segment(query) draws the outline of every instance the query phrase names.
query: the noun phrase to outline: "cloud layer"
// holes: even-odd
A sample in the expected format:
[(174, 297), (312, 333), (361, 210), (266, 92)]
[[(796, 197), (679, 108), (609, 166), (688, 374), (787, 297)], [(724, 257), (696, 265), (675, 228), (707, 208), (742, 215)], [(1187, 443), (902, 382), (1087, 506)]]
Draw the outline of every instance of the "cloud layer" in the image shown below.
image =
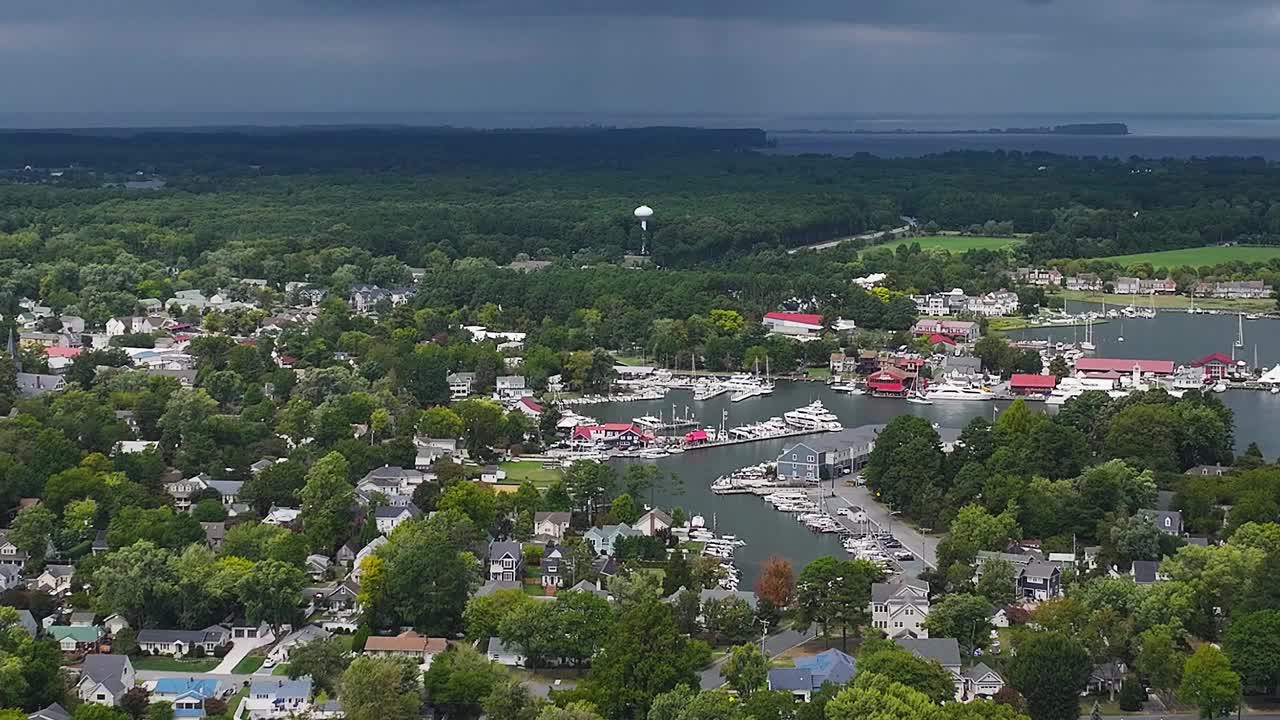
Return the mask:
[(0, 91), (11, 111), (103, 111), (468, 110), (717, 112), (783, 115), (832, 112), (1149, 112), (1280, 111), (1273, 88), (1280, 69), (1280, 0), (678, 0), (224, 0), (216, 4), (152, 0), (51, 0), (39, 3), (0, 0)]

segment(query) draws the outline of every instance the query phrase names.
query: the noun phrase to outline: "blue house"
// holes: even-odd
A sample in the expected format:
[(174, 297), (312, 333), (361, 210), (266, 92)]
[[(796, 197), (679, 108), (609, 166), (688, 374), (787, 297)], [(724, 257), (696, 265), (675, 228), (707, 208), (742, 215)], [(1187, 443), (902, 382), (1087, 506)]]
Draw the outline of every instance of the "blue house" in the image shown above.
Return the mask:
[(853, 657), (837, 649), (830, 649), (818, 654), (796, 658), (794, 667), (770, 669), (768, 676), (768, 686), (771, 691), (781, 691), (790, 693), (795, 699), (804, 702), (809, 702), (813, 694), (819, 691), (825, 683), (844, 685), (851, 681), (856, 673), (856, 663)]
[(165, 701), (172, 704), (176, 718), (201, 718), (205, 716), (204, 700), (219, 696), (220, 681), (212, 679), (177, 678), (163, 678), (157, 680), (152, 695), (152, 701)]

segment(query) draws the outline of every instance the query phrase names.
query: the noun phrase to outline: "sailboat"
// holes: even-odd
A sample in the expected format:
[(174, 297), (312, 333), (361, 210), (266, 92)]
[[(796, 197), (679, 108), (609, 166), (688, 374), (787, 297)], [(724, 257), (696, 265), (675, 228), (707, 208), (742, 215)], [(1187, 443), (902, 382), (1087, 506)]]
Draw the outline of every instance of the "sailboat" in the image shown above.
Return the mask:
[(1079, 349), (1086, 351), (1092, 351), (1096, 349), (1094, 342), (1093, 327), (1094, 318), (1087, 314), (1085, 326), (1085, 338), (1083, 342), (1079, 343)]
[(1121, 321), (1121, 327), (1119, 336), (1117, 338), (1117, 342), (1125, 342), (1124, 333), (1124, 320), (1122, 316)]
[(1195, 314), (1196, 312), (1194, 300), (1194, 293), (1190, 297), (1190, 304), (1186, 311), (1187, 314)]
[(1237, 348), (1243, 348), (1245, 344), (1244, 340), (1243, 325), (1243, 312), (1238, 315), (1238, 333), (1234, 345)]

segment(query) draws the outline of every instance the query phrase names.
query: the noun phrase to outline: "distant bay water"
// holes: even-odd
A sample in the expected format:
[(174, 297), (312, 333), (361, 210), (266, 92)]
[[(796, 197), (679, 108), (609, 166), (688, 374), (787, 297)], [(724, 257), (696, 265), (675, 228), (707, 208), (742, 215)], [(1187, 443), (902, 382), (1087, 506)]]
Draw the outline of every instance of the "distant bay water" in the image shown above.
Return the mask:
[[(716, 128), (735, 127), (764, 128), (776, 145), (769, 152), (784, 154), (814, 153), (841, 156), (868, 153), (884, 157), (910, 157), (955, 150), (1046, 152), (1082, 156), (1198, 157), (1217, 156), (1260, 157), (1280, 161), (1280, 114), (1156, 114), (1128, 113), (914, 114), (868, 113), (786, 114), (752, 113), (570, 112), (387, 112), (374, 111), (282, 112), (114, 112), (0, 112), (0, 130), (33, 129), (73, 129), (101, 131), (112, 128), (196, 129), (305, 126), (316, 127), (363, 126), (445, 126), (482, 129), (568, 127), (633, 127), (663, 125)], [(979, 134), (940, 134), (945, 131), (1124, 122), (1131, 132), (1126, 136)], [(855, 130), (883, 133), (900, 129), (930, 134), (854, 134)]]

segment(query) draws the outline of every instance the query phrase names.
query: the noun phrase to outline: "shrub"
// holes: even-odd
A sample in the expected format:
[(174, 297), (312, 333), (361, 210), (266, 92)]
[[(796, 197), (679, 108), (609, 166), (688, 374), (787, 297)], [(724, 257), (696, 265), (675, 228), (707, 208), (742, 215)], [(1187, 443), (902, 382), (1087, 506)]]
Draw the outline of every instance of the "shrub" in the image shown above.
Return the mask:
[(1145, 691), (1140, 681), (1131, 677), (1126, 680), (1119, 693), (1118, 697), (1118, 701), (1120, 709), (1126, 711), (1137, 711), (1141, 709), (1143, 704), (1147, 698)]

